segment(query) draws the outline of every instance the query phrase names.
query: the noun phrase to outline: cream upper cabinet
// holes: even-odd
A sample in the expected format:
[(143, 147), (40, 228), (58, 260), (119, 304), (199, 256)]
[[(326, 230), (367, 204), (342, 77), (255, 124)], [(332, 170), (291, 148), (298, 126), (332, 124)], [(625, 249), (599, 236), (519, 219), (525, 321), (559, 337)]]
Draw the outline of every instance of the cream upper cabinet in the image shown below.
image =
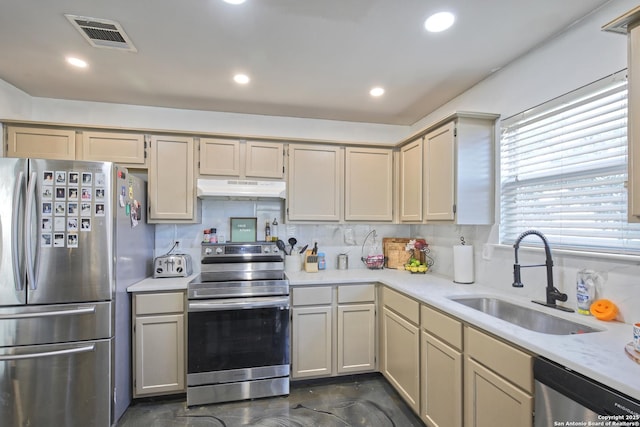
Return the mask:
[(470, 327), (464, 327), (465, 347), (464, 386), (465, 390), (464, 405), (464, 425), (471, 427), (490, 427), (533, 426), (533, 402), (534, 384), (532, 372), (533, 364), (532, 356), (482, 332)]
[(341, 204), (343, 180), (342, 167), (343, 163), (344, 149), (336, 146), (310, 145), (301, 145), (295, 144), (289, 146), (289, 152), (287, 212), (288, 219), (294, 221), (339, 221), (341, 217)]
[(184, 303), (185, 297), (183, 292), (168, 292), (164, 293), (133, 294), (133, 377), (134, 381), (133, 388), (133, 397), (182, 393), (186, 392), (185, 383), (186, 374), (185, 353), (185, 324)]
[(273, 142), (251, 141), (244, 141), (216, 138), (200, 138), (200, 154), (199, 171), (201, 175), (230, 176), (244, 178), (265, 178), (282, 179), (284, 175), (283, 167), (284, 161), (284, 144)]
[(75, 130), (38, 127), (7, 126), (6, 157), (27, 157), (60, 160), (76, 160), (76, 134)]
[(109, 161), (133, 168), (146, 168), (146, 143), (144, 134), (109, 132), (82, 131), (82, 138), (81, 153), (78, 157), (83, 160), (96, 161)]
[(200, 174), (207, 175), (236, 176), (240, 176), (240, 142), (236, 140), (230, 140), (214, 138), (200, 138), (200, 163), (199, 161)]
[(393, 153), (391, 149), (375, 148), (347, 147), (345, 151), (345, 221), (393, 221)]
[[(628, 126), (628, 202), (629, 206), (628, 211), (629, 222), (640, 222), (640, 123), (633, 119), (628, 119)], [(628, 40), (628, 50), (629, 54), (628, 63), (628, 118), (637, 118), (640, 111), (640, 20), (633, 25), (629, 27)]]
[(401, 147), (399, 153), (400, 159), (399, 182), (399, 218), (401, 222), (418, 222), (422, 221), (423, 189), (423, 160), (422, 156), (423, 144), (422, 137)]
[(427, 134), (424, 139), (424, 146), (423, 151), (425, 201), (425, 220), (454, 220), (455, 215), (454, 210), (455, 179), (454, 174), (455, 167), (454, 158), (454, 134), (455, 124), (451, 122)]
[(426, 222), (447, 221), (462, 225), (493, 224), (495, 220), (494, 215), (494, 159), (495, 121), (498, 115), (478, 113), (457, 113), (454, 118), (426, 134), (423, 149), (424, 208)]
[(153, 135), (151, 139), (151, 152), (149, 165), (148, 182), (149, 212), (148, 218), (150, 222), (173, 222), (177, 221), (196, 222), (196, 203), (194, 179), (194, 141), (192, 137), (172, 136), (159, 136)]
[(246, 141), (245, 168), (245, 176), (248, 178), (273, 178), (282, 179), (284, 176), (284, 144), (280, 143), (253, 141)]

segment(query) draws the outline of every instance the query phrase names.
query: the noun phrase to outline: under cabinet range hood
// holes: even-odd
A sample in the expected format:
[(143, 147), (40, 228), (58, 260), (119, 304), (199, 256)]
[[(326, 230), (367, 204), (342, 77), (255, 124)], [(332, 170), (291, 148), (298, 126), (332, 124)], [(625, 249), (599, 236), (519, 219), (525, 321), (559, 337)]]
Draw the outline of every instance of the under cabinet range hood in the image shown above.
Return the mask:
[(258, 199), (271, 198), (286, 199), (286, 183), (283, 181), (272, 181), (256, 180), (234, 179), (229, 180), (215, 179), (197, 179), (197, 196), (200, 198), (208, 198), (249, 199)]

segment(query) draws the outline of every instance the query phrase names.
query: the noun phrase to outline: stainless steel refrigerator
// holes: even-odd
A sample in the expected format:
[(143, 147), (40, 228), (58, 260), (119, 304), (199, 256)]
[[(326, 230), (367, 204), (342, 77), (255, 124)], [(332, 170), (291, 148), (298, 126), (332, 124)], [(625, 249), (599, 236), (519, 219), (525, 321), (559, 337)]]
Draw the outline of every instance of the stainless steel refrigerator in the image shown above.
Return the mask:
[(110, 163), (0, 158), (0, 425), (9, 426), (110, 426), (125, 410), (131, 399), (130, 307), (126, 286), (151, 274), (154, 228), (146, 224), (146, 196), (144, 182)]

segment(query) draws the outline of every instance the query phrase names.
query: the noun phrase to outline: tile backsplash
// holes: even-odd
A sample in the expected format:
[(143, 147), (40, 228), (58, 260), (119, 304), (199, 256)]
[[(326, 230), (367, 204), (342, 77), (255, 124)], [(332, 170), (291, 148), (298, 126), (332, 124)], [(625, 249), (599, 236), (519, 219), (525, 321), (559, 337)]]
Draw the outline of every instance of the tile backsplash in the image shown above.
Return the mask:
[[(200, 245), (204, 228), (216, 228), (219, 236), (223, 235), (229, 240), (229, 217), (257, 217), (257, 240), (264, 240), (264, 226), (267, 219), (271, 224), (276, 217), (278, 224), (277, 236), (287, 244), (290, 237), (296, 237), (298, 249), (307, 244), (312, 248), (314, 241), (318, 242), (319, 252), (325, 252), (326, 269), (337, 269), (337, 254), (347, 253), (349, 257), (349, 269), (362, 269), (367, 268), (360, 259), (374, 243), (370, 235), (363, 249), (365, 237), (375, 228), (380, 245), (383, 237), (418, 237), (425, 238), (431, 250), (430, 256), (436, 261), (431, 271), (446, 276), (453, 277), (452, 251), (454, 245), (460, 244), (460, 237), (464, 236), (467, 245), (474, 245), (475, 283), (495, 288), (508, 295), (520, 296), (532, 299), (544, 299), (546, 277), (544, 268), (530, 268), (523, 270), (522, 277), (524, 288), (513, 288), (513, 247), (497, 245), (497, 226), (415, 225), (373, 224), (284, 224), (284, 202), (276, 200), (261, 201), (233, 200), (226, 201), (207, 199), (202, 201), (202, 222), (198, 224), (157, 224), (156, 229), (155, 257), (169, 251), (176, 240), (181, 242), (180, 252), (191, 254), (194, 260), (194, 271), (199, 272)], [(576, 275), (578, 270), (587, 268), (600, 272), (605, 280), (598, 297), (612, 300), (620, 310), (618, 320), (628, 323), (640, 322), (640, 256), (636, 262), (631, 256), (624, 259), (602, 259), (553, 252), (555, 286), (570, 297), (565, 305), (576, 308)], [(544, 261), (544, 254), (540, 251), (520, 249), (520, 264), (538, 264)]]

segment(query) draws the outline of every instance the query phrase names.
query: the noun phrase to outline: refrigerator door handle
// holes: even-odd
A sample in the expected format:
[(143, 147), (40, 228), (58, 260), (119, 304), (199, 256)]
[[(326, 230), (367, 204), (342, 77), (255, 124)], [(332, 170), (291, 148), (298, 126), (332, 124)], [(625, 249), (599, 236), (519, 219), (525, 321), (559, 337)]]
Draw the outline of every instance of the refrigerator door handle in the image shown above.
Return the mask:
[(0, 362), (21, 360), (48, 357), (81, 353), (87, 352), (91, 352), (95, 350), (95, 344), (85, 346), (44, 352), (38, 353), (32, 353), (16, 355), (4, 355), (0, 356)]
[(23, 291), (25, 287), (24, 278), (20, 270), (20, 255), (18, 252), (19, 237), (20, 232), (18, 219), (20, 214), (19, 208), (20, 208), (19, 200), (23, 189), (24, 172), (20, 171), (15, 183), (13, 196), (12, 229), (12, 248), (11, 248), (13, 259), (13, 267), (15, 287), (17, 291)]
[(25, 243), (27, 279), (30, 287), (33, 290), (37, 289), (37, 284), (35, 274), (35, 268), (32, 245), (33, 213), (35, 201), (35, 188), (37, 180), (37, 176), (36, 172), (32, 172), (29, 181), (27, 195), (25, 229)]
[(41, 312), (37, 311), (24, 313), (8, 314), (4, 314), (0, 315), (0, 320), (9, 320), (18, 319), (33, 318), (50, 317), (72, 315), (90, 314), (96, 312), (96, 306), (80, 307), (73, 309), (46, 311)]

